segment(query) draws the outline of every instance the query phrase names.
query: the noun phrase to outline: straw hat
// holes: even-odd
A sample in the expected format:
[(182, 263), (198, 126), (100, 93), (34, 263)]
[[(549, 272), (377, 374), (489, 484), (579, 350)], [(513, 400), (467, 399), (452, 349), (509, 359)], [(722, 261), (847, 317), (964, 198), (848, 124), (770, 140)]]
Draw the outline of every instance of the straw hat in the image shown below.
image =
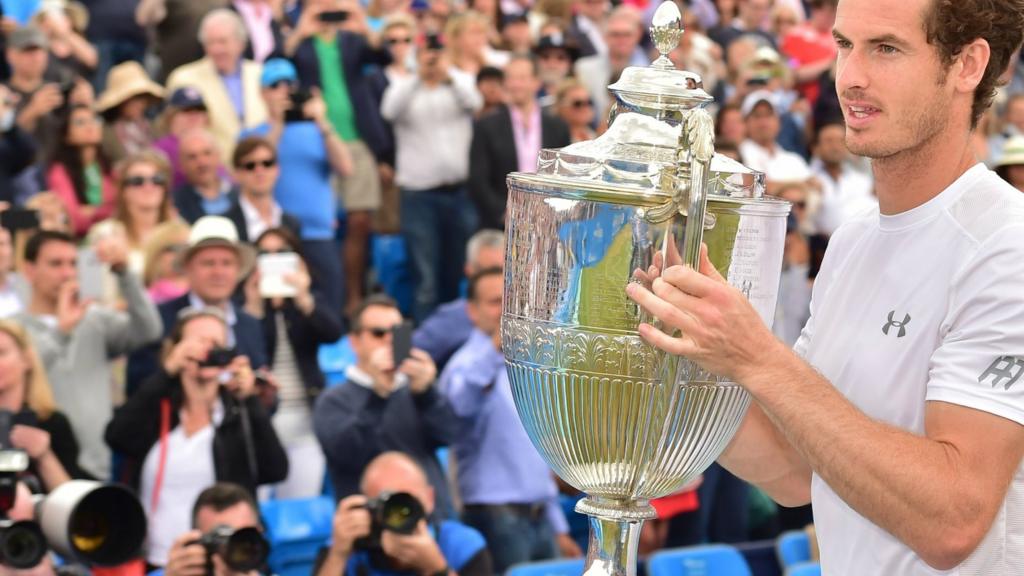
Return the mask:
[(141, 65), (134, 61), (127, 61), (111, 68), (107, 78), (107, 87), (97, 100), (96, 108), (100, 112), (104, 112), (114, 108), (133, 97), (141, 95), (148, 95), (158, 100), (163, 100), (165, 91), (162, 86), (150, 79)]
[(203, 249), (211, 247), (218, 247), (227, 248), (235, 251), (239, 259), (240, 267), (240, 278), (246, 277), (252, 269), (256, 258), (255, 249), (250, 245), (239, 241), (237, 230), (233, 222), (224, 216), (207, 215), (200, 218), (192, 225), (188, 240), (188, 247), (181, 255), (180, 263), (183, 267), (194, 255)]
[(1002, 168), (1017, 165), (1024, 165), (1024, 136), (1014, 136), (1007, 140), (1005, 144), (1001, 155), (994, 166), (997, 168)]

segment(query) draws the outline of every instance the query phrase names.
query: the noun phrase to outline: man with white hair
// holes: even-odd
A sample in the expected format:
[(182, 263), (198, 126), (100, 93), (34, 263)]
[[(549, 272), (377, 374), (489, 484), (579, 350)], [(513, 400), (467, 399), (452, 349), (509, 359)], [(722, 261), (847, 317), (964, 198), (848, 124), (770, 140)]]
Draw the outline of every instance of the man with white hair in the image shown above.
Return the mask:
[(200, 92), (207, 107), (211, 122), (211, 129), (216, 137), (221, 156), (225, 162), (229, 161), (240, 132), (244, 128), (252, 128), (266, 121), (267, 111), (260, 93), (261, 64), (242, 58), (247, 42), (247, 34), (244, 24), (236, 13), (227, 9), (217, 9), (208, 13), (201, 21), (199, 27), (199, 40), (202, 45), (205, 56), (198, 60), (181, 66), (168, 76), (167, 87), (170, 92), (185, 86), (193, 86)]
[(153, 29), (154, 35), (153, 45), (159, 47), (158, 55), (161, 62), (161, 73), (156, 78), (163, 83), (170, 73), (179, 67), (202, 57), (202, 48), (197, 39), (197, 33), (201, 19), (213, 9), (225, 7), (229, 4), (228, 0), (139, 0), (135, 9), (135, 21), (140, 27)]

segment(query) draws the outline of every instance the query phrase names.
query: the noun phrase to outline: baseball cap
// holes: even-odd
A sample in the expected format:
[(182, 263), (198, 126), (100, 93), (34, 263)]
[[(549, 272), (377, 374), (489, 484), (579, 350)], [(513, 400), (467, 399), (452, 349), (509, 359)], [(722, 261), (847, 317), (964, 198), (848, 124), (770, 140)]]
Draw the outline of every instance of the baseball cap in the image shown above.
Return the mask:
[(264, 62), (261, 78), (261, 86), (268, 87), (273, 85), (280, 81), (284, 81), (297, 82), (297, 72), (293, 64), (288, 60), (281, 58), (273, 58)]
[(22, 50), (32, 48), (37, 48), (48, 49), (49, 45), (47, 38), (39, 29), (33, 26), (16, 28), (8, 37), (8, 45), (12, 48)]
[(201, 94), (195, 87), (188, 86), (179, 88), (173, 92), (167, 102), (169, 106), (181, 109), (207, 109)]
[(767, 90), (757, 90), (746, 96), (741, 105), (741, 112), (743, 117), (747, 118), (758, 104), (765, 102), (772, 106), (773, 112), (778, 113), (778, 107), (774, 93)]

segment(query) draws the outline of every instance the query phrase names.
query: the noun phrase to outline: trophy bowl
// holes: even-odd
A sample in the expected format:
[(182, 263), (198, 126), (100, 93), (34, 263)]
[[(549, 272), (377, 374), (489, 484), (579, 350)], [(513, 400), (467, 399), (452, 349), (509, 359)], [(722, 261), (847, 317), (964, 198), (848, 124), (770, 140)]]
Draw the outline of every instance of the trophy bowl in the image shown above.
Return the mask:
[(775, 313), (789, 203), (764, 197), (764, 176), (714, 152), (710, 116), (704, 108), (711, 101), (695, 75), (674, 69), (665, 56), (678, 42), (681, 32), (676, 4), (667, 2), (658, 9), (652, 33), (663, 56), (649, 68), (628, 68), (611, 90), (617, 95), (609, 131), (594, 140), (540, 153), (537, 174), (512, 173), (508, 178), (507, 241), (502, 343), (516, 407), (530, 440), (558, 476), (587, 495), (576, 507), (592, 519), (586, 574), (635, 574), (638, 533), (643, 520), (655, 517), (649, 500), (676, 492), (703, 472), (726, 447), (745, 415), (751, 399), (739, 385), (707, 372), (689, 360), (661, 352), (643, 341), (637, 331), (638, 323), (655, 321), (624, 294), (628, 282), (649, 283), (671, 264), (697, 265), (701, 242), (707, 245), (710, 260), (729, 283), (741, 289), (768, 324)]

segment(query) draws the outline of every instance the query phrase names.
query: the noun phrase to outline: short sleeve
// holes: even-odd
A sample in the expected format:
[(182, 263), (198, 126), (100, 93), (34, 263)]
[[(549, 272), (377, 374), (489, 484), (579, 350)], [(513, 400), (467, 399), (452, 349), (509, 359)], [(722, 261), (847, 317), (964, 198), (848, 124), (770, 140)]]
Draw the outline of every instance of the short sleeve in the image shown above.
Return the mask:
[(978, 249), (974, 257), (954, 278), (947, 317), (940, 334), (941, 340), (931, 358), (926, 400), (951, 403), (991, 413), (1024, 424), (1024, 225), (1014, 224), (992, 235)]

